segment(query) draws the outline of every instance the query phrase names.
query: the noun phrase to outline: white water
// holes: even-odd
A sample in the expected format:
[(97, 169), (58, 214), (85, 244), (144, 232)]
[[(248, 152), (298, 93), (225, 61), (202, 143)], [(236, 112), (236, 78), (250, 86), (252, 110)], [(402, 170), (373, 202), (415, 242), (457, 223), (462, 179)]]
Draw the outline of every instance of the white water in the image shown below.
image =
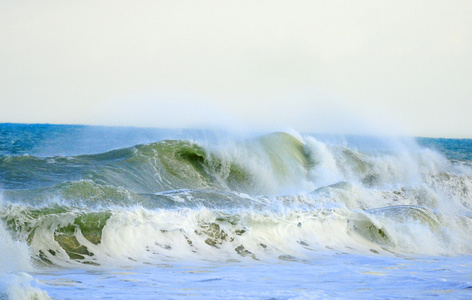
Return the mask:
[[(131, 296), (145, 298), (269, 298), (382, 298), (394, 295), (414, 297), (442, 297), (469, 298), (472, 288), (470, 283), (472, 244), (471, 232), (472, 182), (470, 169), (464, 165), (454, 166), (436, 152), (409, 144), (398, 143), (390, 151), (368, 152), (322, 142), (310, 137), (303, 137), (303, 148), (308, 157), (308, 162), (293, 157), (293, 148), (285, 148), (268, 158), (264, 152), (267, 145), (257, 146), (237, 145), (207, 150), (218, 151), (228, 161), (238, 161), (254, 178), (264, 195), (237, 193), (230, 194), (230, 205), (203, 205), (196, 207), (189, 205), (200, 200), (197, 191), (185, 190), (172, 192), (169, 197), (180, 203), (188, 203), (189, 207), (174, 209), (155, 209), (138, 206), (126, 207), (107, 205), (91, 208), (74, 206), (71, 211), (57, 215), (47, 215), (31, 222), (36, 229), (28, 247), (25, 241), (27, 234), (20, 232), (13, 238), (4, 225), (0, 226), (0, 245), (1, 295), (13, 299), (46, 298), (82, 298), (90, 294), (98, 297), (127, 298)], [(103, 210), (112, 212), (103, 229), (100, 244), (94, 245), (78, 230), (74, 237), (94, 255), (73, 261), (54, 238), (55, 230), (72, 223), (79, 214)], [(5, 214), (21, 220), (25, 205), (7, 203), (2, 208)], [(56, 266), (33, 265), (30, 259), (41, 253)], [(57, 202), (67, 205), (67, 198)]]
[(26, 272), (32, 272), (34, 269), (31, 263), (31, 254), (26, 244), (12, 239), (10, 235), (5, 229), (2, 223), (0, 223), (0, 299), (6, 298), (14, 300), (29, 299), (50, 299), (46, 292), (37, 287), (39, 282)]
[(470, 299), (472, 284), (470, 277), (471, 264), (469, 258), (420, 257), (400, 258), (380, 256), (350, 255), (343, 253), (319, 253), (310, 261), (280, 261), (269, 264), (250, 261), (239, 262), (215, 263), (171, 261), (164, 263), (124, 269), (122, 268), (93, 270), (79, 269), (52, 270), (36, 275), (52, 298), (63, 299), (101, 298), (126, 299), (295, 299), (370, 299), (401, 298), (441, 298)]

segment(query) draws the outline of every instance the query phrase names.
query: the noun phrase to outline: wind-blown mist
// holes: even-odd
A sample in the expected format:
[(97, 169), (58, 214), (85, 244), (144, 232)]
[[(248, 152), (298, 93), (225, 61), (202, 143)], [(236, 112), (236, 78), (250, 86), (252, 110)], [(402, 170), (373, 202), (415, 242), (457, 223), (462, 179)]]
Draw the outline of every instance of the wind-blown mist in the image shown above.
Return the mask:
[[(304, 132), (331, 134), (346, 134), (382, 136), (410, 136), (411, 132), (396, 120), (385, 115), (374, 108), (361, 112), (353, 110), (343, 105), (339, 98), (329, 94), (315, 91), (304, 90), (277, 96), (268, 101), (258, 101), (246, 106), (240, 106), (242, 99), (236, 99), (231, 103), (232, 109), (220, 105), (218, 99), (196, 94), (151, 91), (108, 102), (96, 107), (96, 113), (90, 115), (88, 123), (127, 126), (184, 129), (199, 129), (222, 130), (232, 135), (247, 135), (252, 133), (271, 132), (282, 130), (294, 129)], [(288, 108), (286, 103), (292, 104)]]
[[(467, 1), (420, 1), (401, 1), (390, 2), (300, 1), (288, 6), (285, 1), (209, 1), (189, 2), (143, 1), (138, 4), (126, 1), (108, 2), (83, 1), (66, 3), (8, 2), (1, 3), (0, 20), (2, 46), (0, 50), (1, 121), (9, 122), (113, 125), (142, 125), (140, 119), (127, 118), (112, 120), (89, 116), (98, 114), (102, 105), (113, 106), (124, 102), (132, 108), (134, 95), (151, 90), (161, 90), (198, 95), (186, 105), (191, 108), (203, 106), (229, 112), (236, 118), (271, 123), (277, 118), (284, 122), (276, 125), (293, 127), (303, 131), (317, 131), (317, 127), (310, 127), (309, 116), (298, 116), (302, 112), (317, 113), (329, 100), (314, 94), (307, 102), (294, 99), (299, 90), (314, 90), (336, 97), (340, 107), (363, 119), (388, 118), (405, 127), (407, 131), (417, 136), (470, 137), (471, 86), (467, 79), (471, 77), (472, 63), (470, 53), (472, 45), (471, 24), (472, 5)], [(166, 109), (165, 99), (152, 97), (143, 99)], [(180, 111), (174, 111), (171, 103), (172, 113), (177, 119)]]

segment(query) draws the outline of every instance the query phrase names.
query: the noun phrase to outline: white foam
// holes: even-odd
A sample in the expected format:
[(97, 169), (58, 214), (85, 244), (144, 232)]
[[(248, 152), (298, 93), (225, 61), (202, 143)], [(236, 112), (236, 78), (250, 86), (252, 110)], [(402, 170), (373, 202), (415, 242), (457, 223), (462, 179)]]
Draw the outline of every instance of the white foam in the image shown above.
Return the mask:
[(18, 272), (16, 273), (4, 274), (0, 274), (0, 297), (5, 296), (9, 299), (14, 300), (23, 300), (28, 299), (43, 300), (51, 299), (46, 291), (44, 291), (37, 287), (38, 283), (32, 276), (24, 272)]
[[(34, 286), (36, 282), (32, 276), (26, 273), (33, 270), (30, 250), (26, 243), (18, 240), (14, 240), (6, 229), (0, 220), (0, 297), (5, 296), (12, 300), (33, 299), (50, 299), (46, 292)], [(0, 201), (0, 207), (3, 208), (3, 205)]]

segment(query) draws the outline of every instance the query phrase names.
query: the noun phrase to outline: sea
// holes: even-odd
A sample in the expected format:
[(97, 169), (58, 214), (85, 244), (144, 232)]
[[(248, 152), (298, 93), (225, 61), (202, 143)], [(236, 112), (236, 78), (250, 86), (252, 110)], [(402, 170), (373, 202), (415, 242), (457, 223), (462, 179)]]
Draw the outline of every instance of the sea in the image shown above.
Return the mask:
[(0, 299), (365, 299), (472, 298), (472, 140), (304, 133), (290, 129), (272, 132), (230, 132), (223, 130), (168, 129), (8, 123), (0, 125)]

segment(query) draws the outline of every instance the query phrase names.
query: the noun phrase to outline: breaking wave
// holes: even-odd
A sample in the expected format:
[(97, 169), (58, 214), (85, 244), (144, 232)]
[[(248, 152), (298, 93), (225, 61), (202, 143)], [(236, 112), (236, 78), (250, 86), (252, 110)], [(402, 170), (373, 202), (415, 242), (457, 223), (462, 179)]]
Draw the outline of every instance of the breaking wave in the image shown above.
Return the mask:
[(165, 260), (184, 259), (229, 261), (249, 259), (264, 261), (309, 259), (318, 251), (330, 251), (379, 255), (459, 255), (472, 253), (472, 212), (472, 180), (470, 167), (465, 163), (449, 160), (433, 150), (417, 146), (379, 151), (363, 151), (343, 145), (333, 145), (308, 136), (275, 133), (256, 138), (225, 144), (203, 144), (186, 140), (169, 140), (110, 151), (102, 154), (64, 157), (3, 156), (0, 160), (4, 201), (0, 216), (3, 223), (0, 234), (8, 233), (10, 241), (21, 244), (27, 257), (39, 263), (60, 266), (126, 264), (157, 264)]

